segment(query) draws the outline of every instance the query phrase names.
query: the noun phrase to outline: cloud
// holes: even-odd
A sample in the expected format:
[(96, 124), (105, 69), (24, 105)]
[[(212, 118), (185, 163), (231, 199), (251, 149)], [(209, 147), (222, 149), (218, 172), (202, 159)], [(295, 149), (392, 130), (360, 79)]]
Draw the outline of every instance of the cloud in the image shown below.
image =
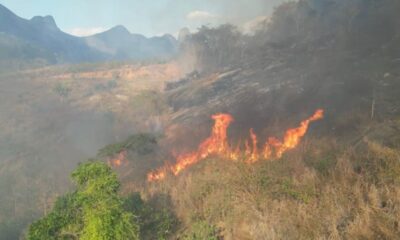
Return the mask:
[(186, 18), (189, 20), (210, 20), (218, 18), (218, 16), (206, 11), (202, 11), (196, 10), (197, 11), (193, 11), (187, 14)]
[(101, 27), (94, 27), (90, 28), (74, 28), (68, 31), (66, 31), (72, 35), (79, 36), (81, 36), (80, 37), (93, 35), (98, 33), (103, 32), (107, 30), (107, 28)]

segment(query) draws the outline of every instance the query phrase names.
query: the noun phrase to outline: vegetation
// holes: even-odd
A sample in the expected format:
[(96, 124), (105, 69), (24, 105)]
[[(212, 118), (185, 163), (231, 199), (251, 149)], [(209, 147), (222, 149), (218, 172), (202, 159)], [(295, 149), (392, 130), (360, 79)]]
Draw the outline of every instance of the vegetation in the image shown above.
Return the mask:
[(141, 197), (139, 193), (133, 193), (126, 197), (119, 196), (118, 192), (120, 185), (115, 174), (108, 166), (103, 163), (94, 161), (90, 161), (82, 164), (72, 173), (72, 177), (77, 186), (75, 191), (62, 196), (57, 199), (51, 212), (31, 225), (26, 238), (30, 240), (57, 239), (85, 239), (89, 240), (108, 239), (128, 239), (132, 240), (137, 239), (167, 239), (175, 231), (178, 224), (178, 220), (168, 206), (160, 206), (159, 201), (157, 197), (158, 204), (152, 204), (151, 201), (144, 201)]
[(137, 134), (130, 136), (127, 140), (117, 143), (108, 145), (105, 147), (99, 150), (98, 155), (101, 157), (111, 157), (119, 153), (124, 150), (129, 150), (134, 152), (140, 155), (145, 155), (153, 152), (157, 143), (155, 136), (154, 136), (150, 134)]
[(210, 226), (207, 222), (204, 221), (194, 222), (193, 224), (190, 228), (189, 233), (188, 233), (182, 238), (185, 240), (205, 240), (203, 239), (212, 240), (216, 240), (220, 239), (218, 236), (218, 232), (216, 228), (214, 226)]
[(149, 202), (145, 202), (141, 197), (139, 193), (134, 193), (127, 197), (125, 203), (125, 207), (128, 211), (133, 212), (137, 214), (137, 218), (140, 226), (140, 239), (157, 239), (161, 240), (168, 239), (176, 230), (178, 225), (178, 221), (176, 217), (171, 210), (171, 205), (160, 204), (161, 197), (159, 195), (157, 200), (158, 202), (157, 204)]
[[(167, 87), (165, 95), (157, 90), (144, 90), (132, 96), (119, 95), (121, 119), (128, 116), (138, 122), (133, 128), (143, 129), (148, 125), (154, 125), (154, 132), (162, 132), (164, 124), (168, 126), (164, 139), (156, 139), (152, 134), (138, 134), (100, 149), (98, 158), (110, 160), (126, 149), (128, 161), (120, 166), (113, 166), (119, 177), (105, 164), (97, 162), (82, 163), (72, 174), (77, 189), (53, 201), (57, 187), (68, 185), (56, 182), (58, 173), (65, 170), (59, 161), (50, 168), (42, 168), (48, 164), (39, 157), (28, 155), (28, 164), (15, 161), (0, 165), (0, 192), (9, 194), (0, 194), (0, 239), (15, 239), (26, 225), (34, 219), (45, 216), (30, 226), (27, 235), (28, 239), (237, 239), (397, 239), (400, 234), (400, 137), (399, 58), (399, 1), (332, 0), (328, 1), (301, 0), (283, 4), (276, 9), (271, 20), (262, 24), (253, 36), (245, 35), (233, 26), (226, 25), (215, 28), (203, 27), (196, 33), (188, 37), (182, 46), (183, 60), (193, 60), (193, 75)], [(326, 108), (326, 119), (311, 127), (300, 147), (286, 153), (280, 160), (260, 161), (253, 165), (212, 157), (181, 172), (180, 176), (167, 176), (163, 182), (145, 183), (147, 173), (171, 158), (162, 154), (162, 147), (175, 146), (173, 141), (191, 145), (193, 138), (203, 134), (203, 126), (211, 113), (227, 111), (238, 117), (231, 135), (248, 136), (246, 124), (263, 131), (262, 137), (281, 132), (303, 114), (318, 107)], [(125, 83), (112, 76), (97, 86), (98, 92), (90, 94), (90, 104), (106, 105), (100, 99), (114, 99), (113, 91), (118, 89)], [(70, 70), (76, 72), (107, 68), (107, 65), (86, 64), (73, 66)], [(61, 85), (52, 89), (60, 96), (67, 97), (76, 93), (79, 89), (70, 92), (69, 85)], [(36, 150), (38, 146), (28, 144), (37, 138), (24, 141), (24, 145), (3, 145), (2, 149), (17, 151), (25, 146)], [(26, 114), (25, 95), (21, 95), (19, 109)], [(48, 170), (62, 169), (52, 175), (42, 177)], [(64, 143), (61, 137), (65, 135), (63, 130), (55, 139)], [(119, 126), (125, 134), (128, 122)], [(28, 130), (30, 125), (23, 125), (21, 132)], [(18, 192), (19, 187), (26, 189), (23, 195)], [(82, 99), (76, 99), (73, 104), (80, 104)]]
[(400, 215), (398, 210), (400, 187), (398, 179), (400, 167), (397, 161), (400, 151), (390, 147), (385, 147), (373, 140), (364, 140), (355, 148), (345, 148), (327, 139), (315, 141), (312, 140), (300, 150), (295, 150), (285, 155), (283, 159), (275, 161), (260, 162), (255, 165), (250, 165), (240, 162), (231, 162), (220, 159), (209, 159), (190, 169), (178, 177), (168, 178), (161, 184), (151, 184), (142, 190), (146, 200), (138, 193), (131, 193), (126, 197), (119, 197), (117, 192), (119, 185), (115, 175), (107, 165), (96, 162), (89, 162), (81, 165), (71, 174), (77, 186), (77, 190), (59, 198), (50, 213), (42, 219), (32, 224), (29, 230), (28, 239), (181, 239), (189, 240), (220, 239), (236, 236), (240, 239), (261, 239), (265, 236), (272, 236), (277, 239), (312, 239), (321, 238), (344, 239), (395, 239), (400, 233), (397, 220)]
[(123, 209), (123, 201), (118, 195), (119, 183), (116, 176), (107, 165), (97, 162), (91, 162), (80, 165), (72, 174), (72, 177), (77, 186), (77, 190), (58, 199), (51, 213), (31, 225), (27, 238), (31, 240), (56, 239), (80, 239), (84, 240), (139, 239), (139, 226), (134, 215), (128, 212)]
[[(193, 168), (177, 178), (168, 179), (158, 187), (158, 191), (169, 194), (176, 207), (176, 212), (183, 222), (185, 239), (216, 239), (220, 236), (227, 238), (234, 236), (239, 239), (264, 239), (266, 235), (274, 239), (395, 239), (400, 233), (398, 221), (400, 214), (398, 210), (400, 186), (396, 181), (400, 167), (391, 165), (390, 170), (386, 167), (399, 151), (383, 147), (376, 143), (362, 143), (362, 147), (369, 149), (363, 154), (361, 148), (355, 151), (350, 149), (342, 150), (333, 146), (329, 151), (337, 151), (337, 156), (329, 160), (321, 172), (319, 165), (307, 166), (306, 162), (308, 157), (318, 158), (326, 153), (319, 153), (317, 144), (307, 145), (307, 153), (301, 154), (299, 150), (285, 155), (284, 159), (277, 161), (261, 162), (253, 166), (238, 162), (234, 163), (220, 159), (210, 159)], [(361, 162), (366, 164), (360, 167)]]

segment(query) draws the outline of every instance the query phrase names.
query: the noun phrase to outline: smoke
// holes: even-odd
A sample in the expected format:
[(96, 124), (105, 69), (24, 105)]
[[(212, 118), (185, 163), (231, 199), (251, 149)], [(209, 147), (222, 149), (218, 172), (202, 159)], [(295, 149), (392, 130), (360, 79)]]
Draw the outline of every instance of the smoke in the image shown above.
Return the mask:
[(169, 31), (175, 35), (183, 28), (186, 27), (192, 32), (196, 32), (198, 28), (204, 25), (212, 27), (216, 27), (222, 24), (231, 24), (240, 26), (261, 16), (270, 16), (273, 11), (274, 7), (285, 1), (283, 0), (254, 0), (250, 1), (240, 0), (236, 1), (222, 0), (196, 0), (192, 1), (176, 0), (168, 0), (155, 14), (151, 14), (152, 18), (150, 19), (157, 19), (157, 21), (150, 21), (153, 29), (158, 33), (167, 31), (165, 29), (172, 29)]
[[(230, 19), (220, 14), (220, 23), (231, 23), (232, 27), (224, 25), (203, 27), (186, 39), (182, 52), (183, 62), (195, 65), (192, 70), (211, 71), (225, 67), (239, 65), (251, 59), (257, 59), (267, 49), (279, 47), (289, 48), (295, 46), (312, 47), (313, 43), (319, 45), (323, 40), (328, 48), (340, 48), (367, 53), (379, 50), (380, 46), (385, 47), (394, 45), (394, 40), (400, 35), (397, 27), (400, 22), (397, 17), (396, 12), (400, 7), (399, 1), (387, 0), (381, 2), (352, 0), (348, 1), (333, 0), (329, 1), (303, 0), (296, 2), (286, 2), (273, 9), (272, 4), (277, 2), (256, 1), (246, 10), (243, 1), (238, 1), (229, 6), (229, 16), (235, 16)], [(259, 10), (251, 10), (256, 6)]]
[[(326, 122), (346, 117), (347, 113), (371, 114), (371, 102), (375, 102), (376, 90), (385, 88), (381, 83), (382, 76), (388, 76), (390, 67), (398, 59), (400, 34), (398, 26), (400, 22), (397, 13), (400, 9), (400, 2), (394, 0), (374, 1), (351, 0), (347, 1), (333, 0), (329, 1), (304, 0), (283, 3), (267, 18), (263, 18), (251, 25), (256, 29), (251, 36), (242, 33), (237, 26), (225, 25), (214, 27), (202, 27), (198, 31), (186, 37), (182, 45), (181, 62), (194, 72), (179, 83), (171, 91), (169, 100), (175, 111), (183, 114), (182, 119), (195, 125), (216, 112), (227, 112), (235, 116), (235, 128), (232, 133), (243, 137), (249, 127), (254, 127), (256, 132), (264, 131), (263, 135), (273, 135), (301, 114), (322, 107), (330, 114)], [(330, 125), (327, 129), (343, 134), (350, 134), (345, 127)], [(380, 108), (380, 115), (389, 114), (390, 110)], [(269, 16), (265, 10), (262, 16)], [(201, 91), (189, 90), (201, 88)], [(191, 133), (199, 129), (197, 126)], [(236, 6), (241, 6), (239, 1)]]
[(261, 17), (269, 17), (273, 12), (275, 7), (279, 6), (282, 3), (287, 2), (284, 0), (254, 0), (249, 3), (249, 1), (241, 0), (236, 1), (232, 1), (228, 2), (223, 1), (219, 1), (222, 5), (219, 7), (227, 12), (224, 16), (224, 22), (220, 23), (227, 23), (239, 26), (241, 26), (247, 23), (255, 20)]

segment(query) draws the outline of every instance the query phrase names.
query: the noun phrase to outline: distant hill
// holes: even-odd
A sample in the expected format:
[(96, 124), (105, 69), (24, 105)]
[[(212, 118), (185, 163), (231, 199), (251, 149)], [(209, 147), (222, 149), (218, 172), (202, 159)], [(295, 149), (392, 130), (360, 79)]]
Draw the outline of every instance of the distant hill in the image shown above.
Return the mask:
[(86, 62), (108, 60), (127, 60), (131, 59), (140, 60), (166, 58), (170, 57), (176, 53), (177, 47), (177, 40), (170, 35), (166, 35), (159, 37), (147, 38), (138, 34), (131, 34), (124, 26), (117, 26), (105, 32), (88, 37), (75, 37), (60, 30), (52, 16), (36, 16), (29, 20), (21, 18), (5, 7), (0, 4), (0, 60), (16, 59), (21, 60), (44, 59), (51, 63), (69, 63)]
[(85, 38), (86, 42), (90, 47), (103, 53), (111, 55), (115, 59), (119, 60), (128, 59), (132, 59), (167, 58), (177, 53), (178, 45), (178, 41), (171, 35), (166, 35), (159, 37), (146, 38), (145, 36), (138, 34), (132, 34), (123, 26), (119, 25), (107, 31), (91, 36)]
[[(2, 54), (7, 49), (10, 42), (6, 39), (16, 38), (17, 45), (13, 44), (20, 51), (15, 51), (16, 55), (2, 55), (1, 58), (22, 58), (26, 57), (33, 58), (45, 58), (52, 63), (57, 62), (71, 62), (90, 61), (106, 59), (107, 56), (94, 50), (87, 46), (84, 40), (78, 37), (73, 36), (63, 32), (58, 28), (53, 17), (49, 16), (43, 17), (36, 16), (29, 20), (21, 18), (16, 15), (4, 6), (0, 5), (0, 31), (2, 32), (1, 39), (2, 44), (0, 46)], [(26, 54), (17, 54), (21, 51)]]

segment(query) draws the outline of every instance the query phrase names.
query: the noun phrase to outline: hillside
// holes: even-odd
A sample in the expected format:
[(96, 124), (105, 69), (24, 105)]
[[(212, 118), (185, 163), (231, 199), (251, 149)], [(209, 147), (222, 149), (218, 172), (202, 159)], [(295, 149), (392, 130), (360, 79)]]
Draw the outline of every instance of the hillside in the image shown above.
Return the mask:
[[(2, 96), (0, 123), (3, 130), (0, 145), (4, 160), (0, 166), (0, 191), (12, 194), (0, 194), (0, 236), (26, 236), (31, 240), (51, 238), (117, 239), (250, 240), (283, 239), (400, 239), (400, 122), (399, 17), (400, 3), (395, 0), (372, 1), (356, 0), (302, 0), (285, 3), (275, 9), (271, 19), (260, 23), (254, 35), (243, 34), (235, 26), (201, 27), (198, 32), (185, 36), (177, 60), (162, 64), (132, 64), (110, 63), (55, 66), (2, 74), (1, 89), (7, 89)], [(103, 53), (110, 52), (121, 58), (136, 54), (130, 40), (142, 45), (145, 38), (129, 33), (122, 25), (103, 33), (85, 39)], [(72, 170), (73, 187), (66, 179)], [(170, 41), (161, 41), (160, 46), (169, 45)]]
[(179, 78), (180, 72), (174, 63), (149, 65), (112, 63), (61, 65), (0, 74), (0, 129), (0, 203), (0, 240), (17, 239), (32, 221), (49, 212), (57, 196), (67, 191), (70, 187), (68, 175), (78, 163), (96, 155), (97, 150), (108, 144), (122, 140), (139, 131), (160, 132), (164, 111), (159, 94), (166, 81)]
[[(253, 37), (243, 36), (233, 27), (203, 28), (185, 43), (190, 54), (182, 54), (183, 63), (192, 62), (196, 71), (177, 82), (168, 84), (165, 94), (172, 111), (163, 137), (159, 141), (160, 148), (167, 151), (151, 172), (160, 175), (151, 175), (152, 182), (142, 185), (141, 180), (133, 183), (129, 176), (124, 174), (130, 165), (115, 168), (120, 171), (125, 192), (140, 191), (143, 197), (156, 206), (172, 207), (180, 223), (171, 239), (398, 239), (400, 231), (398, 220), (400, 216), (399, 207), (399, 104), (398, 29), (393, 27), (399, 22), (395, 9), (400, 7), (396, 1), (373, 2), (353, 1), (331, 1), (323, 3), (316, 1), (301, 1), (297, 3), (288, 3), (277, 8), (271, 22)], [(203, 150), (208, 143), (222, 138), (213, 138), (213, 113), (229, 113), (234, 119), (227, 130), (228, 144), (233, 147), (242, 142), (242, 151), (246, 150), (243, 142), (252, 140), (251, 127), (257, 135), (259, 150), (270, 135), (283, 140), (286, 130), (295, 128), (318, 108), (325, 109), (324, 119), (311, 124), (300, 145), (280, 156), (266, 159), (262, 157), (253, 164), (249, 164), (248, 155), (235, 159), (211, 148)], [(138, 158), (128, 155), (126, 159), (134, 165)], [(346, 12), (349, 7), (355, 11)]]

